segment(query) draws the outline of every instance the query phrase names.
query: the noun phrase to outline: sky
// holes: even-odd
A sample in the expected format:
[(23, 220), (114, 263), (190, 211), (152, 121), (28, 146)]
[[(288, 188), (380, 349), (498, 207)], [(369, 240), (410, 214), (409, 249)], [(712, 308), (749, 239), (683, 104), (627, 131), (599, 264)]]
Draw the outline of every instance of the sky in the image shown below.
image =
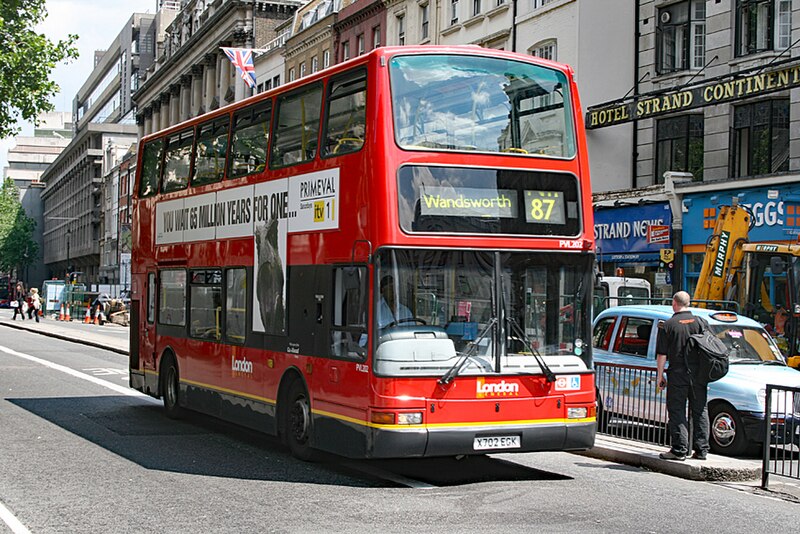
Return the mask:
[[(156, 13), (157, 0), (46, 0), (48, 16), (37, 29), (52, 41), (65, 38), (70, 34), (78, 34), (77, 46), (79, 53), (79, 58), (68, 64), (61, 64), (52, 71), (51, 76), (60, 86), (61, 91), (52, 101), (56, 107), (55, 111), (71, 111), (73, 98), (91, 73), (93, 66), (94, 50), (105, 50), (113, 41), (134, 12)], [(0, 170), (7, 166), (7, 150), (15, 145), (14, 138), (0, 140)], [(21, 135), (33, 135), (33, 125), (24, 123)]]

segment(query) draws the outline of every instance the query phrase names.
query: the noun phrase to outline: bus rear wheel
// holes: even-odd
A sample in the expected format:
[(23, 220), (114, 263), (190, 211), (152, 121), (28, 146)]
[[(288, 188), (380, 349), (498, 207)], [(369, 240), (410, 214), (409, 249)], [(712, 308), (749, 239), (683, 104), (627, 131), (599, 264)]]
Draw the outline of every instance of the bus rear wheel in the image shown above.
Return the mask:
[(166, 357), (162, 366), (161, 377), (161, 388), (164, 405), (164, 409), (167, 416), (172, 419), (178, 419), (182, 417), (183, 413), (183, 409), (179, 403), (179, 393), (180, 389), (179, 382), (179, 375), (175, 358), (171, 354)]
[(295, 380), (291, 385), (285, 399), (286, 412), (283, 420), (284, 424), (283, 435), (293, 456), (304, 461), (312, 461), (316, 455), (310, 444), (313, 427), (311, 413), (309, 396), (306, 389), (300, 380)]

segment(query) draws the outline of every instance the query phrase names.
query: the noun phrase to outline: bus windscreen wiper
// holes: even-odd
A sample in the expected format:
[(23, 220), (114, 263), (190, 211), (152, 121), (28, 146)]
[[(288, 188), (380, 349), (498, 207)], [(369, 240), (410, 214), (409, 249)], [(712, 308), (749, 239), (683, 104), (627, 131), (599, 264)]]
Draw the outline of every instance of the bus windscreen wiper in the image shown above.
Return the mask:
[(508, 318), (507, 321), (513, 331), (524, 343), (530, 350), (536, 361), (546, 378), (547, 382), (555, 382), (555, 375), (549, 367), (540, 353), (534, 348), (533, 343), (516, 321), (514, 318)]
[(492, 318), (474, 341), (471, 341), (466, 349), (458, 360), (438, 381), (439, 384), (445, 385), (452, 381), (461, 371), (464, 365), (473, 354), (477, 351), (478, 343), (485, 337), (488, 332), (495, 324), (497, 322), (497, 318)]

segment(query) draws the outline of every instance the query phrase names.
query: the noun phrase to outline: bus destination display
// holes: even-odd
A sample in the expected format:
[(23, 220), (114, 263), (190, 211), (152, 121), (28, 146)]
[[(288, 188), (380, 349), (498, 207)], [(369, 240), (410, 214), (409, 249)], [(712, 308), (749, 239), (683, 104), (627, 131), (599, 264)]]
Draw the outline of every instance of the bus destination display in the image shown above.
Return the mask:
[[(425, 187), (421, 195), (421, 214), (431, 216), (498, 218), (517, 218), (519, 211), (518, 193), (516, 190), (442, 187)], [(523, 208), (526, 223), (543, 224), (565, 224), (566, 217), (563, 193), (558, 191), (525, 190), (523, 193), (525, 198)]]

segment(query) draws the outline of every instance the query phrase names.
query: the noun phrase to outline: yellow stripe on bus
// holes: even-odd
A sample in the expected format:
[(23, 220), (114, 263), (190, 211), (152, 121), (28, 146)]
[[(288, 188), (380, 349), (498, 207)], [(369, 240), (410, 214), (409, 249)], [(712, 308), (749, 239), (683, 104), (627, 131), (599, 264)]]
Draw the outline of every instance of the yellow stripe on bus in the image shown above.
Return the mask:
[[(312, 414), (328, 417), (366, 427), (380, 429), (413, 430), (443, 428), (471, 427), (501, 427), (505, 426), (514, 427), (524, 425), (566, 424), (577, 423), (596, 423), (596, 417), (579, 418), (575, 419), (559, 418), (505, 421), (461, 422), (437, 423), (415, 425), (379, 424), (323, 410), (312, 409)], [(276, 400), (246, 393), (240, 391), (212, 386), (204, 383), (186, 379), (180, 379), (181, 383), (242, 397), (274, 405), (278, 404)], [(151, 370), (145, 370), (146, 373), (155, 375), (159, 374)]]

